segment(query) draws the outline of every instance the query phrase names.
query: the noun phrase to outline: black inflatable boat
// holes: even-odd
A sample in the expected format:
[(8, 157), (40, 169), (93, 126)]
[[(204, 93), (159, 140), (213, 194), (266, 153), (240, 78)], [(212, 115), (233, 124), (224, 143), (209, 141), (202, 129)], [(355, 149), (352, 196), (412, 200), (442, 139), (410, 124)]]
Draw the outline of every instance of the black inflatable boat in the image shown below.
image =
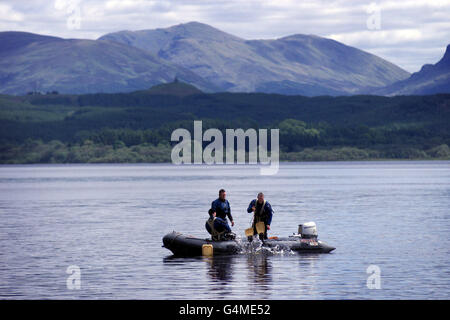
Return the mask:
[[(214, 241), (210, 239), (202, 239), (179, 233), (174, 231), (163, 236), (163, 246), (171, 251), (176, 256), (190, 256), (213, 255), (224, 255), (245, 253), (245, 249), (250, 242), (247, 239), (241, 240)], [(262, 247), (279, 250), (288, 250), (299, 253), (328, 253), (336, 249), (317, 239), (317, 234), (314, 223), (307, 223), (299, 226), (299, 233), (288, 237), (279, 238), (275, 237), (264, 240), (261, 244)]]

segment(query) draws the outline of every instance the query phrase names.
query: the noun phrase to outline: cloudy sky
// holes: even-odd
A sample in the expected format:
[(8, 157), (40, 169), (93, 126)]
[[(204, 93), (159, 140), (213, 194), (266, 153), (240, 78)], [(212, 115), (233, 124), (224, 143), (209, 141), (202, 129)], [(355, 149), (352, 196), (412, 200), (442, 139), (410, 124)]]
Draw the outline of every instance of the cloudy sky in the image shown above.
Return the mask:
[(82, 38), (95, 39), (106, 33), (121, 30), (135, 30), (160, 28), (191, 21), (199, 21), (246, 39), (264, 39), (275, 38), (297, 33), (312, 34), (330, 38), (375, 54), (390, 61), (411, 72), (418, 71), (423, 64), (436, 62), (441, 58), (450, 39), (450, 0), (405, 0), (401, 1), (327, 0), (304, 1), (298, 0), (111, 0), (107, 1), (93, 0), (0, 0), (0, 31), (17, 30), (59, 36), (67, 38)]

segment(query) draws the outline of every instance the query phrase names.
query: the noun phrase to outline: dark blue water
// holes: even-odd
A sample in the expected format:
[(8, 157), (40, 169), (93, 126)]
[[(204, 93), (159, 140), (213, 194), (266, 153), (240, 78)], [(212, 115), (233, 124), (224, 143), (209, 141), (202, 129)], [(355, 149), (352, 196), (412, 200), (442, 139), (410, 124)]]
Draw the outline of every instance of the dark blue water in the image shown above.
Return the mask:
[[(318, 163), (284, 164), (276, 176), (260, 176), (258, 168), (246, 166), (206, 167), (178, 167), (170, 165), (60, 165), (0, 166), (0, 298), (15, 299), (70, 298), (109, 299), (392, 299), (448, 299), (450, 292), (450, 162), (332, 162)], [(333, 253), (324, 255), (260, 254), (215, 258), (174, 259), (168, 250), (161, 247), (162, 235), (173, 230), (207, 238), (204, 223), (210, 203), (222, 187), (226, 189), (236, 223), (234, 231), (241, 236), (252, 220), (245, 208), (259, 191), (263, 191), (275, 210), (271, 235), (286, 236), (296, 231), (298, 223), (316, 221), (320, 239), (338, 248)], [(79, 290), (68, 290), (66, 268), (77, 265), (81, 270)], [(367, 269), (371, 264), (380, 268), (381, 289), (367, 288)]]

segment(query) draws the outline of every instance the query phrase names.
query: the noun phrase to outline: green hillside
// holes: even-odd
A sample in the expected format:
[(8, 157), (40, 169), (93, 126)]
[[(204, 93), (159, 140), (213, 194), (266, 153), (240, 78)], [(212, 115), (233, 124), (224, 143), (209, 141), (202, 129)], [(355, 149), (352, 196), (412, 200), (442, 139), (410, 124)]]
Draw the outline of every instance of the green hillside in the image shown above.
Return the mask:
[(165, 83), (156, 85), (147, 90), (145, 93), (156, 95), (170, 95), (177, 96), (181, 97), (186, 96), (198, 94), (202, 94), (203, 92), (194, 86), (180, 81), (176, 77), (173, 82), (169, 83)]
[(194, 87), (181, 83), (173, 83), (148, 90), (117, 94), (60, 95), (56, 94), (18, 96), (0, 95), (0, 163), (101, 162), (169, 162), (171, 148), (170, 135), (174, 129), (182, 127), (192, 130), (193, 120), (203, 120), (203, 129), (217, 128), (223, 131), (227, 128), (280, 128), (281, 159), (290, 161), (311, 160), (414, 159), (450, 159), (450, 95), (380, 97), (380, 96), (319, 97), (287, 96), (274, 94), (242, 93), (226, 93), (204, 94)]

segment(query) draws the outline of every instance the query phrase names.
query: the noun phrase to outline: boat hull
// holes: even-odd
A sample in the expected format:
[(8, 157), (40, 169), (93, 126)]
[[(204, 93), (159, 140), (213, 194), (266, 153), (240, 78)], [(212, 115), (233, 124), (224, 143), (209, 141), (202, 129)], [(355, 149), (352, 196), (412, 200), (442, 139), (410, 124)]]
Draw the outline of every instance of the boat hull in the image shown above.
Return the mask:
[[(200, 256), (204, 253), (202, 249), (203, 245), (212, 245), (213, 249), (213, 255), (223, 255), (238, 254), (243, 252), (243, 246), (249, 241), (245, 240), (241, 245), (238, 241), (233, 240), (225, 241), (213, 241), (210, 239), (202, 239), (182, 234), (174, 231), (174, 232), (169, 233), (163, 237), (163, 246), (171, 251), (175, 256)], [(335, 248), (321, 241), (309, 239), (302, 239), (295, 237), (285, 237), (287, 238), (270, 239), (263, 241), (262, 246), (268, 248), (280, 250), (290, 250), (299, 253), (328, 253), (334, 250)]]

